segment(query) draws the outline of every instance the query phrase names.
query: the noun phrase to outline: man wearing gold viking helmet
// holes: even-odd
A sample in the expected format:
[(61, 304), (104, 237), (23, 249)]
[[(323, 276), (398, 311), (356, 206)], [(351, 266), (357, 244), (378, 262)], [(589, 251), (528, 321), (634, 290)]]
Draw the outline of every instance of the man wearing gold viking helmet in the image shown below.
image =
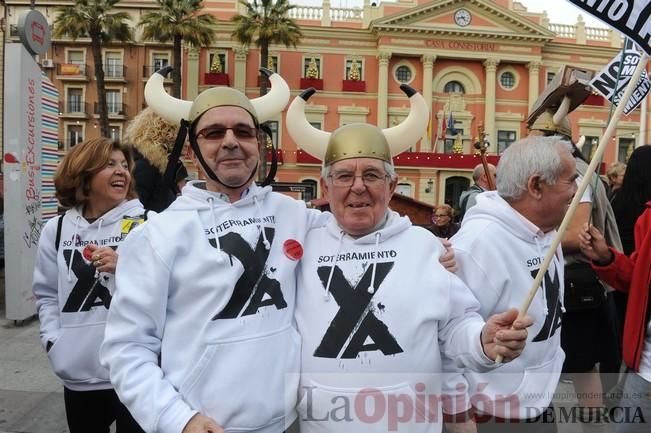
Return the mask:
[(184, 143), (187, 130), (195, 162), (208, 180), (189, 182), (178, 199), (165, 211), (153, 217), (121, 248), (116, 277), (117, 288), (101, 352), (102, 362), (109, 368), (111, 380), (120, 396), (140, 425), (148, 432), (179, 433), (242, 431), (261, 433), (279, 433), (296, 418), (293, 409), (297, 385), (286, 381), (286, 372), (298, 372), (300, 339), (292, 324), (295, 299), (295, 268), (301, 256), (307, 230), (319, 220), (321, 213), (306, 210), (305, 203), (256, 185), (253, 180), (261, 157), (258, 152), (260, 123), (275, 117), (283, 110), (289, 99), (289, 89), (280, 75), (269, 72), (272, 89), (266, 96), (251, 100), (237, 90), (223, 87), (207, 89), (190, 102), (177, 100), (164, 92), (162, 74), (154, 74), (147, 83), (145, 94), (149, 106), (172, 124), (182, 124), (176, 143)]
[[(491, 368), (497, 353), (509, 360), (518, 356), (524, 346), (529, 318), (516, 322), (514, 331), (509, 329), (517, 315), (516, 309), (491, 317), (486, 324), (476, 312), (479, 306), (466, 286), (437, 262), (444, 249), (435, 236), (389, 209), (388, 204), (398, 181), (391, 157), (415, 143), (425, 130), (430, 112), (422, 97), (407, 85), (401, 88), (410, 97), (411, 109), (409, 116), (400, 125), (384, 130), (368, 124), (349, 124), (329, 133), (312, 128), (304, 116), (304, 105), (314, 90), (305, 91), (291, 103), (287, 117), (288, 132), (300, 147), (323, 161), (321, 185), (334, 215), (325, 226), (311, 229), (305, 242), (305, 254), (299, 266), (297, 286), (296, 323), (302, 338), (299, 419), (301, 432), (360, 432), (371, 433), (398, 430), (412, 433), (441, 431), (442, 417), (440, 404), (443, 399), (447, 413), (464, 412), (463, 393), (457, 394), (455, 379), (463, 380), (451, 366), (455, 363), (477, 369)], [(453, 393), (442, 398), (444, 380)], [(452, 376), (441, 376), (450, 370)]]

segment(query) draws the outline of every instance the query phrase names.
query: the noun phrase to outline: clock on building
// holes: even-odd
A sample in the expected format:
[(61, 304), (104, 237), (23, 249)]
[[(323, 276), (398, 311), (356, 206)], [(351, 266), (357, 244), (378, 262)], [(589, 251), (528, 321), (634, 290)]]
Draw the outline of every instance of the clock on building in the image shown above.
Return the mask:
[(454, 16), (454, 20), (456, 24), (462, 27), (468, 26), (470, 24), (472, 16), (471, 15), (469, 11), (465, 9), (460, 9), (455, 12)]

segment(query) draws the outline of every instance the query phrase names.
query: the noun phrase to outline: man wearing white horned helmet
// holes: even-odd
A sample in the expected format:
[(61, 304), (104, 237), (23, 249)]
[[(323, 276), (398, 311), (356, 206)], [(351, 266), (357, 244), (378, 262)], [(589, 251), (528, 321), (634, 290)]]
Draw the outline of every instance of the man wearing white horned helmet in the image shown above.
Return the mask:
[(295, 271), (308, 228), (318, 223), (321, 213), (307, 210), (304, 203), (256, 185), (253, 181), (260, 158), (258, 151), (260, 123), (281, 113), (289, 99), (289, 88), (279, 75), (270, 73), (271, 92), (251, 101), (242, 92), (229, 88), (214, 88), (204, 91), (192, 102), (180, 101), (166, 94), (162, 85), (163, 75), (156, 73), (147, 82), (145, 94), (148, 103), (160, 116), (182, 127), (176, 142), (182, 144), (187, 130), (195, 162), (206, 176), (207, 181), (191, 181), (183, 188), (182, 195), (164, 212), (151, 218), (121, 249), (116, 275), (117, 286), (101, 352), (102, 362), (110, 369), (110, 377), (120, 397), (143, 428), (150, 433), (194, 433), (236, 431), (279, 433), (296, 417), (285, 402), (293, 409), (297, 383), (286, 382), (285, 373), (299, 371), (299, 337), (292, 325), (295, 297)]
[[(305, 118), (303, 106), (314, 90), (305, 91), (291, 103), (287, 117), (288, 132), (302, 148), (323, 161), (321, 184), (335, 218), (308, 233), (297, 279), (296, 323), (302, 338), (299, 419), (301, 432), (373, 433), (399, 430), (413, 433), (442, 431), (441, 402), (446, 413), (464, 412), (468, 407), (462, 390), (455, 390), (455, 379), (464, 383), (453, 363), (482, 370), (492, 368), (497, 353), (509, 360), (517, 357), (523, 348), (530, 320), (526, 318), (513, 324), (517, 314), (516, 309), (491, 317), (486, 324), (477, 313), (478, 303), (462, 282), (436, 262), (443, 250), (440, 242), (426, 229), (412, 225), (409, 220), (390, 210), (388, 204), (398, 182), (391, 157), (414, 144), (424, 131), (429, 115), (424, 98), (404, 84), (401, 89), (410, 97), (411, 109), (409, 116), (400, 125), (384, 130), (365, 124), (349, 124), (329, 133), (312, 128)], [(443, 396), (442, 382), (454, 391)]]

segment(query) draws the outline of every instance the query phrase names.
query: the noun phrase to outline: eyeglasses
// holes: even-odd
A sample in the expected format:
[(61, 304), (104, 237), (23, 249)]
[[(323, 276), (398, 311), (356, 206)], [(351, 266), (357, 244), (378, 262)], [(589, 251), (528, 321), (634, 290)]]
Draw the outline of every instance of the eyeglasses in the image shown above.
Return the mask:
[(340, 172), (329, 175), (328, 177), (332, 179), (333, 185), (337, 187), (352, 187), (357, 177), (361, 178), (364, 185), (369, 188), (376, 187), (383, 185), (388, 177), (388, 175), (375, 172), (367, 172), (360, 175), (356, 175), (350, 172)]
[(445, 214), (434, 214), (433, 216), (436, 218), (448, 217), (451, 215)]
[(232, 127), (227, 127), (223, 125), (211, 125), (201, 130), (197, 133), (197, 138), (202, 137), (210, 141), (222, 141), (224, 138), (228, 130), (231, 130), (237, 139), (242, 140), (250, 140), (257, 137), (257, 128), (243, 124), (239, 124)]

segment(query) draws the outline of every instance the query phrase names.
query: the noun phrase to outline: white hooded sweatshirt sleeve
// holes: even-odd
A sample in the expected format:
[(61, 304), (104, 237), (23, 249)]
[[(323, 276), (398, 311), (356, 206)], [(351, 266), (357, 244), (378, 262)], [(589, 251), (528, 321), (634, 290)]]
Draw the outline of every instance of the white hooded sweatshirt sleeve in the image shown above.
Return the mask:
[[(121, 260), (116, 274), (119, 294), (114, 300), (113, 310), (117, 312), (109, 316), (108, 342), (102, 346), (101, 353), (103, 362), (110, 367), (111, 379), (118, 391), (121, 399), (127, 406), (140, 425), (148, 432), (180, 433), (189, 420), (198, 411), (189, 406), (175, 387), (165, 376), (159, 364), (169, 293), (170, 267), (159, 255), (151, 243), (146, 230), (136, 230), (120, 247)], [(187, 358), (188, 368), (200, 360)], [(195, 331), (189, 322), (187, 332), (191, 333)], [(119, 330), (113, 325), (119, 319)], [(120, 290), (127, 280), (129, 285)]]

